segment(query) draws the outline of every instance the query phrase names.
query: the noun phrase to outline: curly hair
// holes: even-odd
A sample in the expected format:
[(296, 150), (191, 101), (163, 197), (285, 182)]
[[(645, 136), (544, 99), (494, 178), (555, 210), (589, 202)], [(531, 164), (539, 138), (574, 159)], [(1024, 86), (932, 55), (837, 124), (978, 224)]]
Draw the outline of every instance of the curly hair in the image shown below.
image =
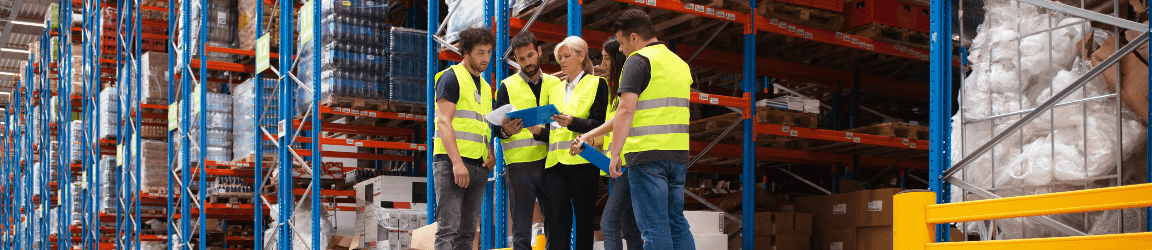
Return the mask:
[(476, 27), (472, 27), (461, 31), (459, 35), (458, 46), (462, 53), (466, 54), (471, 53), (476, 46), (483, 45), (494, 45), (495, 41), (495, 36), (490, 29)]
[[(648, 15), (643, 11), (635, 9), (623, 11), (621, 14), (613, 24), (611, 31), (614, 33), (622, 31), (624, 36), (629, 36), (634, 33), (640, 36), (641, 39), (649, 39), (656, 36), (656, 31), (649, 15)], [(617, 38), (621, 40), (625, 38)]]

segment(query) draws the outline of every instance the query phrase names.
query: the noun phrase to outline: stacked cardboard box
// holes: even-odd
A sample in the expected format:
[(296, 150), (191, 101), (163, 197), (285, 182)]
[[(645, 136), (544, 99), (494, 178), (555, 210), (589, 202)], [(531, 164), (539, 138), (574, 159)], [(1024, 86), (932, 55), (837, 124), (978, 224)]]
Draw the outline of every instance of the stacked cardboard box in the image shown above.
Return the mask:
[(697, 249), (728, 249), (728, 237), (723, 231), (725, 227), (725, 218), (724, 213), (720, 212), (706, 211), (683, 211), (685, 217), (688, 221), (694, 240)]
[[(813, 218), (811, 214), (803, 213), (768, 212), (758, 212), (754, 214), (755, 225), (754, 229), (756, 249), (793, 250), (807, 250), (811, 249), (810, 244), (813, 232)], [(741, 249), (741, 245), (742, 237), (733, 237), (729, 242), (729, 250)], [(727, 233), (735, 233), (738, 228), (733, 225), (726, 228)], [(736, 217), (742, 219), (742, 214)]]
[(815, 231), (812, 240), (813, 250), (893, 250), (892, 239), (892, 223), (893, 219), (892, 206), (893, 196), (904, 190), (895, 188), (858, 191), (824, 196), (801, 197), (796, 200), (796, 211), (809, 213), (813, 214)]

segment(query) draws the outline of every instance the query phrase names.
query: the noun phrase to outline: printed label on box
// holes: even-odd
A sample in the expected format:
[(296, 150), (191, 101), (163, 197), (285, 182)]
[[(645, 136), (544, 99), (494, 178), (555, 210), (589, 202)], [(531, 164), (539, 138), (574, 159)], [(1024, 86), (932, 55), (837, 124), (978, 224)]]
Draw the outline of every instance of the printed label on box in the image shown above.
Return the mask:
[(847, 211), (846, 204), (835, 204), (833, 207), (833, 214), (846, 214), (846, 209)]
[(872, 201), (868, 201), (868, 211), (872, 212), (875, 211), (882, 211), (883, 209), (883, 201), (881, 200), (876, 200)]
[(843, 250), (843, 242), (833, 242), (831, 243), (830, 244), (830, 250)]

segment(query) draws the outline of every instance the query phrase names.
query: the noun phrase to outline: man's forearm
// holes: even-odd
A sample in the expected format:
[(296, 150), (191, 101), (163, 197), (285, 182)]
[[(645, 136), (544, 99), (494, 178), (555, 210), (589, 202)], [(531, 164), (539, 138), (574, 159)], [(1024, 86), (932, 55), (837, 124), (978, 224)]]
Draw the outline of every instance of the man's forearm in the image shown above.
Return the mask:
[(439, 119), (438, 126), (442, 144), (449, 158), (453, 164), (463, 164), (463, 162), (459, 152), (454, 129), (450, 119), (444, 120)]
[(622, 152), (626, 140), (631, 129), (634, 113), (632, 110), (621, 109), (616, 113), (616, 117), (613, 118), (614, 122), (612, 123), (607, 123), (604, 125), (612, 124), (613, 137), (610, 146), (612, 152)]

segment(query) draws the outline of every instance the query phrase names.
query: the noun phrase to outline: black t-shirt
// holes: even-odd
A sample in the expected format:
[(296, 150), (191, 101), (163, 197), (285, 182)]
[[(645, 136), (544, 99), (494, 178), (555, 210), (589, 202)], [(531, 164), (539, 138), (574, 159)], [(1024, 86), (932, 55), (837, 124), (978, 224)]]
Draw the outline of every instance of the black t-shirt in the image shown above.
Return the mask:
[[(457, 104), (459, 99), (459, 84), (456, 76), (454, 70), (446, 70), (441, 76), (437, 83), (435, 95), (436, 95), (436, 100), (443, 98), (454, 104)], [(480, 79), (479, 76), (471, 76), (475, 85), (477, 90), (481, 89)]]
[[(638, 95), (642, 93), (648, 86), (651, 81), (651, 64), (649, 59), (639, 54), (636, 56), (630, 56), (624, 64), (622, 72), (622, 80), (620, 84), (619, 93), (634, 93)], [(669, 160), (686, 165), (689, 163), (689, 155), (687, 150), (653, 150), (649, 151), (625, 153), (626, 164), (630, 166), (660, 161)], [(664, 44), (661, 42), (655, 42), (647, 46), (654, 46)]]
[[(458, 103), (460, 91), (459, 88), (459, 83), (454, 71), (449, 69), (443, 73), (437, 82), (435, 92), (436, 100), (443, 98), (454, 104)], [(461, 160), (470, 165), (481, 166), (483, 162), (482, 159), (462, 157)], [(434, 160), (450, 160), (447, 154), (434, 154)], [(481, 89), (480, 79), (478, 76), (470, 75), (473, 79), (477, 90)]]

